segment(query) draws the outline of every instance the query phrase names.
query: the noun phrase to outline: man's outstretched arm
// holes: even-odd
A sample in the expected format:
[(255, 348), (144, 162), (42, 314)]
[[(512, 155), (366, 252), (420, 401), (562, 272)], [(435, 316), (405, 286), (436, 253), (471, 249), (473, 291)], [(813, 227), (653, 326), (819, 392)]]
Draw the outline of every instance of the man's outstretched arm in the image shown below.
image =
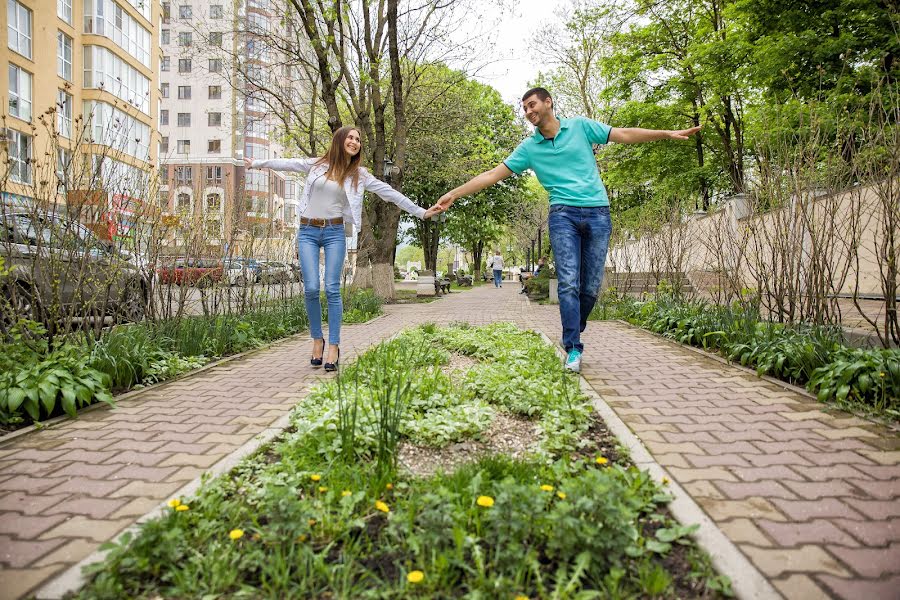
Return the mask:
[(436, 205), (442, 206), (445, 210), (451, 206), (455, 200), (462, 197), (474, 194), (497, 183), (502, 180), (514, 174), (505, 164), (501, 163), (500, 165), (488, 171), (481, 173), (464, 184), (445, 194), (439, 199)]
[(699, 131), (702, 127), (699, 126), (683, 130), (654, 130), (639, 128), (621, 128), (615, 127), (611, 129), (609, 136), (609, 141), (617, 143), (629, 144), (671, 139), (672, 140), (686, 140)]

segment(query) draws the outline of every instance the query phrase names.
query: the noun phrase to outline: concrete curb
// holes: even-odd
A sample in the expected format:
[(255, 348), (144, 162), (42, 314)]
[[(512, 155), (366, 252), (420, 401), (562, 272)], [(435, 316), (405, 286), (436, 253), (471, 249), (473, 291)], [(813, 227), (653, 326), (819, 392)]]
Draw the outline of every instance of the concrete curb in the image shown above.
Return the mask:
[[(699, 546), (709, 555), (716, 570), (730, 578), (735, 596), (741, 600), (781, 600), (783, 597), (768, 580), (749, 560), (692, 498), (654, 458), (639, 439), (584, 377), (579, 376), (581, 390), (592, 400), (595, 409), (618, 440), (628, 451), (632, 461), (636, 466), (649, 472), (656, 481), (661, 481), (664, 477), (670, 481), (667, 490), (673, 497), (673, 501), (667, 505), (674, 517), (683, 524), (700, 524), (699, 530), (692, 536)], [(544, 333), (538, 332), (554, 348), (562, 360), (565, 356), (558, 344), (554, 344)]]

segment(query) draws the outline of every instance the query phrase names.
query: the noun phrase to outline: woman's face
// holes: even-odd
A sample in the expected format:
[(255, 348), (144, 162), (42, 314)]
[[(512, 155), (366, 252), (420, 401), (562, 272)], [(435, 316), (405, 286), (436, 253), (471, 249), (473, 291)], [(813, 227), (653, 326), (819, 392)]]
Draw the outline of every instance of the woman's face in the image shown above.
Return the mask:
[(345, 139), (343, 146), (346, 153), (351, 157), (355, 156), (359, 153), (361, 146), (361, 142), (359, 132), (356, 130), (351, 130)]

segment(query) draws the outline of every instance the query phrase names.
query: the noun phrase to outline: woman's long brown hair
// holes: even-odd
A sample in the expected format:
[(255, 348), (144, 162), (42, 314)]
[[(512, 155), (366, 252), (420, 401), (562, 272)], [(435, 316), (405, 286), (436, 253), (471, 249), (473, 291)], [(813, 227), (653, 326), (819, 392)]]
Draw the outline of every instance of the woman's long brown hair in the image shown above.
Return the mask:
[(351, 157), (344, 149), (344, 143), (350, 132), (355, 130), (359, 135), (359, 129), (353, 126), (344, 126), (335, 131), (331, 144), (327, 152), (316, 164), (328, 164), (327, 177), (343, 186), (345, 180), (348, 176), (352, 177), (354, 187), (358, 187), (360, 165), (363, 152), (362, 141), (360, 139), (360, 150), (356, 155)]

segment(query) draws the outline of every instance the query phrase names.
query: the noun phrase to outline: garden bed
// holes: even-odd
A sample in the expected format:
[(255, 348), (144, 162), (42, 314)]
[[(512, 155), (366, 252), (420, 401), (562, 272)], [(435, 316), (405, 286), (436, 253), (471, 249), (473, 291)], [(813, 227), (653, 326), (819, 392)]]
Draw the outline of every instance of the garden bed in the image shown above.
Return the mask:
[[(100, 402), (114, 405), (114, 395), (173, 378), (197, 369), (215, 360), (255, 349), (306, 330), (308, 323), (303, 297), (295, 297), (253, 311), (237, 314), (186, 317), (116, 326), (103, 332), (98, 340), (80, 333), (49, 343), (43, 326), (25, 320), (13, 330), (11, 339), (0, 345), (0, 437), (36, 422), (67, 414), (74, 417), (78, 409)], [(382, 313), (381, 300), (368, 290), (345, 293), (344, 323), (363, 323)], [(323, 301), (323, 319), (327, 319), (326, 305)]]
[(820, 401), (863, 415), (900, 423), (900, 350), (851, 348), (845, 345), (840, 328), (805, 324), (786, 324), (762, 320), (758, 307), (751, 302), (736, 303), (730, 306), (719, 306), (700, 300), (685, 300), (666, 293), (659, 293), (644, 300), (604, 297), (591, 314), (592, 319), (620, 319), (681, 343), (719, 354), (729, 361), (755, 369), (759, 375), (767, 375), (794, 385), (803, 386)]
[(715, 598), (727, 594), (728, 580), (714, 574), (707, 558), (689, 539), (693, 528), (676, 524), (666, 511), (665, 484), (632, 466), (578, 387), (578, 379), (563, 370), (555, 351), (539, 336), (503, 323), (480, 328), (458, 325), (445, 328), (426, 326), (405, 332), (363, 354), (336, 378), (318, 385), (293, 411), (289, 429), (277, 440), (221, 478), (207, 483), (196, 498), (172, 498), (167, 514), (144, 525), (139, 535), (111, 546), (106, 561), (91, 568), (93, 578), (80, 595), (85, 598), (156, 597), (435, 598), (469, 597), (500, 598), (602, 597)]

